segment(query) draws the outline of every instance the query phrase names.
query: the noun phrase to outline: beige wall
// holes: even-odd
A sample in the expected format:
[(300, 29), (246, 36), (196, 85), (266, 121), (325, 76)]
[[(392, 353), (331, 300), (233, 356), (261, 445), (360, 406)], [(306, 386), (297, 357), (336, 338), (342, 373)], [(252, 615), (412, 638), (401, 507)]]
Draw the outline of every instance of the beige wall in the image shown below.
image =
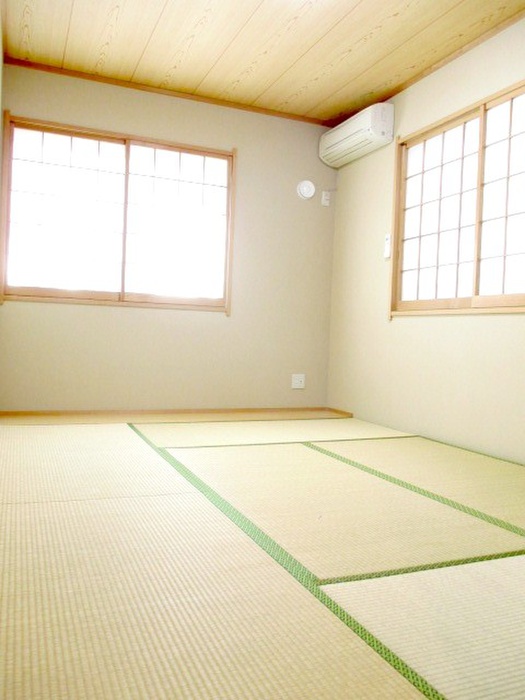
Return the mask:
[[(338, 171), (328, 404), (353, 411), (356, 416), (525, 463), (525, 315), (405, 317), (388, 320), (391, 266), (383, 259), (384, 237), (391, 231), (393, 194), (394, 148), (392, 144)], [(405, 136), (525, 78), (525, 25), (523, 21), (484, 43), (395, 97), (397, 135)]]
[[(0, 410), (152, 409), (171, 408), (311, 406), (326, 404), (330, 289), (334, 208), (321, 207), (320, 191), (335, 187), (335, 172), (321, 163), (316, 154), (321, 128), (313, 125), (14, 67), (4, 66), (3, 106), (14, 114), (141, 135), (212, 148), (238, 148), (232, 302), (231, 317), (219, 313), (16, 302), (6, 302), (0, 309)], [(311, 178), (319, 189), (313, 201), (299, 200), (295, 190), (298, 180)], [(291, 372), (306, 372), (306, 390), (290, 390)]]

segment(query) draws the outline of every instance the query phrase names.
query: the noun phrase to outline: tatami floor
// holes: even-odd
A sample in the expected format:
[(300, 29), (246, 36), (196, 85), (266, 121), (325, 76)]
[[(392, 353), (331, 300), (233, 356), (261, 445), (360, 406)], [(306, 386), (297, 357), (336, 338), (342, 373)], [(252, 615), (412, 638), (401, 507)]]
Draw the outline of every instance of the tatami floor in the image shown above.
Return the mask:
[(367, 700), (424, 698), (478, 700), (523, 699), (525, 695), (525, 467), (358, 420), (334, 411), (319, 410), (50, 416), (0, 416), (0, 542), (2, 562), (0, 581), (0, 698), (7, 700), (249, 700)]

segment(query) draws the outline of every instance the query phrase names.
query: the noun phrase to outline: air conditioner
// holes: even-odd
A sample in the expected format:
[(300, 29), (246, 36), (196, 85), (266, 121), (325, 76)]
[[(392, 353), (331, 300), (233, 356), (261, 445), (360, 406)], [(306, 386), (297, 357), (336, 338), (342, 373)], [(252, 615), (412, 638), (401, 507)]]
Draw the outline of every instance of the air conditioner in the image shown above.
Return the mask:
[(393, 141), (394, 113), (394, 105), (387, 102), (370, 106), (322, 135), (319, 144), (319, 156), (323, 162), (334, 168), (338, 168)]

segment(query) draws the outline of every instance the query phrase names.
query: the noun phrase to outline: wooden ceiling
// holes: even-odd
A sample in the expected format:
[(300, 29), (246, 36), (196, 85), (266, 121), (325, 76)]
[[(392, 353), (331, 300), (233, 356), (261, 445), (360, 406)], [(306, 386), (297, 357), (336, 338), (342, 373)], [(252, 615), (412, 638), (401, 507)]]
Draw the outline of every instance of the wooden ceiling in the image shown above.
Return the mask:
[(387, 99), (473, 45), (525, 16), (525, 0), (1, 0), (4, 56), (5, 63), (25, 62), (41, 67), (125, 83), (310, 120), (332, 125), (370, 104)]

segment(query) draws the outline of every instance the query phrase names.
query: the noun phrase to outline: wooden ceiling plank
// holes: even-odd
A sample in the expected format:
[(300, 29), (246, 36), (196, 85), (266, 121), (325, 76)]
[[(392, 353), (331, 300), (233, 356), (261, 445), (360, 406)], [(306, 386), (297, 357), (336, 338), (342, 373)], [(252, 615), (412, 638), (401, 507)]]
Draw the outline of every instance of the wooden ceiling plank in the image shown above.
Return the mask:
[(236, 0), (184, 0), (178, 2), (172, 0), (163, 14), (133, 76), (134, 81), (166, 89), (172, 89), (193, 92), (211, 68), (261, 4), (262, 0), (245, 0), (241, 3)]
[(338, 0), (328, 3), (324, 0), (290, 0), (286, 4), (280, 0), (265, 0), (237, 38), (228, 48), (198, 86), (198, 90), (207, 95), (222, 99), (241, 101), (247, 103), (252, 102), (305, 53), (359, 4), (363, 0)]
[(4, 13), (4, 52), (13, 57), (24, 60), (46, 63), (53, 66), (61, 67), (65, 49), (73, 0), (5, 0)]
[(330, 119), (335, 122), (376, 102), (388, 99), (466, 50), (525, 16), (525, 8), (522, 0), (510, 0), (505, 6), (497, 5), (488, 12), (480, 12), (486, 7), (477, 0), (464, 0), (459, 6), (376, 62), (337, 91), (306, 113), (322, 120)]
[(1, 0), (6, 62), (17, 60), (137, 86), (196, 97), (273, 113), (332, 122), (377, 101), (387, 99), (490, 34), (525, 16), (525, 0), (311, 0), (158, 0)]
[(431, 25), (443, 14), (458, 5), (458, 0), (442, 0), (438, 3), (433, 0), (388, 0), (375, 4), (368, 2), (357, 7), (355, 12), (328, 34), (255, 101), (255, 105), (271, 104), (274, 108), (292, 112), (308, 112), (327, 99), (335, 92), (350, 82), (350, 77), (359, 75), (371, 61), (376, 62), (378, 54), (385, 57), (414, 34)]
[(75, 0), (66, 50), (64, 68), (125, 80), (131, 78), (142, 53), (147, 45), (163, 11), (167, 0), (126, 0), (99, 0), (95, 3), (91, 0)]

